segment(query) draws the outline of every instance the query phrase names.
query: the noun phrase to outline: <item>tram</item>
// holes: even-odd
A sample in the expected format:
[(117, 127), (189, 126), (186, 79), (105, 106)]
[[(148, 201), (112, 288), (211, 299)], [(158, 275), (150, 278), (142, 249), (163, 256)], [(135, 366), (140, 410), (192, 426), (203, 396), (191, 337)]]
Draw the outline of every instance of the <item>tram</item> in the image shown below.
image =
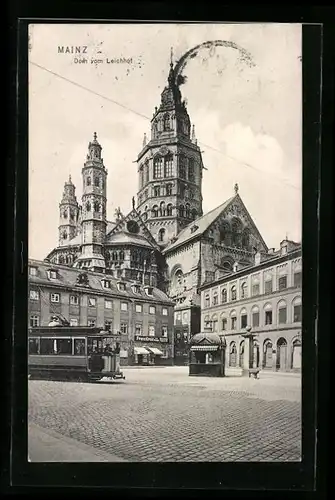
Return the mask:
[(61, 326), (54, 326), (29, 328), (28, 335), (28, 373), (31, 378), (66, 379), (76, 379), (84, 381), (95, 382), (107, 377), (113, 379), (126, 379), (120, 368), (120, 334), (115, 334), (92, 327), (83, 327)]

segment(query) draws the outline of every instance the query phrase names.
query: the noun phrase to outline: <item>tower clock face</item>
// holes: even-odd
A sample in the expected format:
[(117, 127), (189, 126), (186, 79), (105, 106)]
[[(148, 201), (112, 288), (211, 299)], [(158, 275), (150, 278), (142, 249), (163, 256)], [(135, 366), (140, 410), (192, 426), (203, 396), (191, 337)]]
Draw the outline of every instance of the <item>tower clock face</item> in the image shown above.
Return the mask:
[(132, 220), (127, 222), (127, 230), (131, 233), (137, 234), (139, 231), (139, 227), (136, 221)]

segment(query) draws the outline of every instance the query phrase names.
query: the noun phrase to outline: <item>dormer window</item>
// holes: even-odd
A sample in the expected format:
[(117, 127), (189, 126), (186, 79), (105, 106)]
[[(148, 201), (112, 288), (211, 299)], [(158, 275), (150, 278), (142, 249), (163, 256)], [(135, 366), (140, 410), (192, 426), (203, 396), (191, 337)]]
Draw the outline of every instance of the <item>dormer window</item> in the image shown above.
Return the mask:
[(190, 229), (191, 233), (194, 233), (198, 228), (198, 226), (197, 225), (193, 225)]
[(37, 276), (37, 269), (38, 268), (31, 266), (29, 268), (29, 275), (32, 276)]
[(102, 280), (102, 284), (104, 288), (110, 289), (111, 287), (111, 285), (110, 280), (104, 279), (106, 280)]
[(49, 279), (57, 279), (57, 271), (55, 270), (50, 270), (49, 269), (48, 274)]
[(140, 285), (137, 284), (133, 284), (131, 288), (132, 288), (133, 293), (140, 293)]
[(123, 282), (118, 282), (117, 285), (119, 291), (125, 291), (126, 289), (126, 284)]
[(153, 287), (149, 286), (145, 286), (145, 291), (148, 296), (153, 296)]

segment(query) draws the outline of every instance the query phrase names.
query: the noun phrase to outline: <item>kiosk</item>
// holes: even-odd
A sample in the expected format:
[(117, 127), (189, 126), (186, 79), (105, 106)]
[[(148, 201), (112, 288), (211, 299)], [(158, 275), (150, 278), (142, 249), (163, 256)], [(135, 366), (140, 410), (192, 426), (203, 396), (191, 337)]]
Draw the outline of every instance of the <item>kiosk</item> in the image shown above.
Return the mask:
[(189, 376), (202, 376), (225, 377), (225, 355), (226, 341), (223, 335), (212, 332), (204, 332), (202, 333), (198, 333), (193, 336), (190, 341), (189, 360)]

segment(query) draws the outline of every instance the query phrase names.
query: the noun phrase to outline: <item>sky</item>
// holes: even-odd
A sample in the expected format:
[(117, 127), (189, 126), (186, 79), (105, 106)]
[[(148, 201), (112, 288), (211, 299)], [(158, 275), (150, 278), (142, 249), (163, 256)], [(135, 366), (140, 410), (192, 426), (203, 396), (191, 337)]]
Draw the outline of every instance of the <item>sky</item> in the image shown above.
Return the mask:
[[(194, 58), (189, 59), (182, 73), (188, 80), (180, 86), (203, 156), (203, 213), (216, 207), (234, 194), (234, 184), (238, 183), (240, 196), (268, 246), (277, 248), (285, 236), (296, 241), (301, 241), (302, 163), (302, 101), (301, 24), (33, 24), (29, 29), (29, 258), (43, 259), (58, 243), (59, 206), (65, 183), (71, 173), (79, 204), (81, 202), (82, 184), (81, 170), (86, 158), (88, 144), (96, 130), (107, 170), (107, 219), (113, 221), (115, 209), (120, 206), (124, 214), (131, 210), (132, 200), (138, 189), (136, 158), (142, 147), (144, 133), (150, 138), (150, 121), (167, 81), (171, 50), (175, 61), (192, 48), (207, 41), (221, 40), (233, 44), (235, 48), (224, 46), (200, 49)], [(84, 55), (65, 53), (66, 46), (88, 46)], [(128, 62), (110, 63), (106, 62), (124, 57)], [(92, 64), (91, 59), (103, 61)], [(59, 52), (58, 47), (64, 47), (64, 52)], [(240, 57), (247, 52), (248, 57)]]

